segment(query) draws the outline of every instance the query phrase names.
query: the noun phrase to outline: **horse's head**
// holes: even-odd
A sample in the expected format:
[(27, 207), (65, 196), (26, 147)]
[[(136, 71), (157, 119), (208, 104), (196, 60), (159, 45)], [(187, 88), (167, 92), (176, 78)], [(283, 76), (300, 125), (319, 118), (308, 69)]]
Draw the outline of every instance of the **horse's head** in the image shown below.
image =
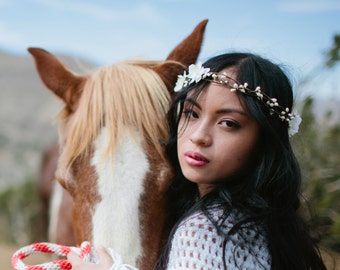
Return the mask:
[(66, 104), (60, 115), (59, 135), (61, 151), (56, 175), (58, 180), (72, 195), (75, 206), (73, 212), (77, 242), (88, 240), (98, 244), (112, 246), (120, 251), (132, 264), (139, 258), (142, 263), (143, 256), (156, 258), (159, 250), (162, 227), (165, 219), (165, 208), (164, 194), (171, 176), (171, 171), (164, 157), (161, 142), (167, 139), (168, 133), (165, 118), (173, 93), (173, 88), (179, 74), (189, 65), (196, 61), (200, 50), (207, 20), (200, 23), (189, 36), (176, 47), (168, 56), (165, 61), (125, 61), (109, 66), (103, 67), (87, 75), (79, 76), (67, 69), (56, 57), (44, 50), (36, 48), (28, 49), (35, 59), (38, 72), (45, 85)]

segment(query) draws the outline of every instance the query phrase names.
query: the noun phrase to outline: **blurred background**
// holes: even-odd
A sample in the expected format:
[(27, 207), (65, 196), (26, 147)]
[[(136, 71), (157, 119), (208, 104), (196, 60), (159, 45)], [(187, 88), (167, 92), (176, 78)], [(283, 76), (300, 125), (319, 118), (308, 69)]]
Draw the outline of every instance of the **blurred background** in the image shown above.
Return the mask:
[(321, 246), (325, 247), (336, 261), (340, 248), (340, 55), (340, 0), (242, 0), (238, 1), (216, 0), (135, 0), (123, 1), (101, 0), (0, 0), (0, 249), (0, 263), (9, 269), (11, 255), (19, 247), (38, 241), (46, 241), (46, 224), (43, 204), (38, 192), (37, 184), (44, 150), (57, 141), (57, 128), (54, 120), (62, 104), (44, 88), (35, 70), (33, 60), (27, 52), (27, 47), (41, 47), (55, 54), (75, 72), (85, 73), (99, 66), (106, 65), (128, 58), (143, 58), (153, 60), (164, 60), (169, 52), (190, 33), (197, 24), (204, 19), (209, 19), (200, 61), (222, 52), (241, 51), (256, 53), (282, 65), (287, 72), (295, 87), (296, 105), (303, 119), (300, 131), (292, 140), (294, 148), (302, 168), (304, 196), (309, 200), (314, 216), (308, 217), (310, 225)]

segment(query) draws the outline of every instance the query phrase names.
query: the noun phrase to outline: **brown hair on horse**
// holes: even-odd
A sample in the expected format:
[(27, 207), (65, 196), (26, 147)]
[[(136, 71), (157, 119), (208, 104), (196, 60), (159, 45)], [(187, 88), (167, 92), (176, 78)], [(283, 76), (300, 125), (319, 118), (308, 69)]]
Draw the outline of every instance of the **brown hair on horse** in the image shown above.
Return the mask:
[(43, 237), (48, 239), (48, 241), (62, 245), (73, 246), (76, 244), (75, 239), (72, 222), (72, 216), (71, 212), (73, 201), (68, 191), (64, 189), (56, 179), (55, 175), (57, 168), (57, 164), (59, 156), (59, 147), (57, 143), (53, 143), (45, 148), (42, 156), (38, 178), (38, 195), (42, 205), (41, 210), (44, 224), (43, 228), (45, 229)]
[(158, 257), (166, 236), (168, 227), (166, 219), (169, 209), (165, 194), (173, 173), (163, 153), (163, 142), (169, 137), (165, 118), (173, 93), (173, 88), (179, 74), (190, 64), (196, 62), (202, 43), (207, 20), (203, 20), (193, 32), (172, 51), (165, 61), (125, 61), (101, 68), (90, 74), (79, 76), (72, 73), (55, 57), (42, 49), (29, 48), (29, 52), (34, 56), (38, 72), (44, 84), (66, 104), (60, 115), (59, 133), (61, 150), (58, 162), (57, 179), (71, 194), (74, 201), (73, 222), (77, 243), (87, 240), (96, 245), (110, 246), (121, 254), (124, 262), (135, 265), (140, 269), (151, 269)]

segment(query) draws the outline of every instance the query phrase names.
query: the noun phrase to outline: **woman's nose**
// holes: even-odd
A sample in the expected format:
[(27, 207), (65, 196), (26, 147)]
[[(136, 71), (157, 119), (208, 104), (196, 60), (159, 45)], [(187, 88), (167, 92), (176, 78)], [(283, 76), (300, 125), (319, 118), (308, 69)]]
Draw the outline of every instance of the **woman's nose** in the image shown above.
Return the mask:
[(212, 142), (212, 139), (209, 128), (205, 127), (202, 125), (197, 128), (198, 129), (193, 130), (189, 138), (191, 142), (197, 145), (204, 146), (210, 146)]

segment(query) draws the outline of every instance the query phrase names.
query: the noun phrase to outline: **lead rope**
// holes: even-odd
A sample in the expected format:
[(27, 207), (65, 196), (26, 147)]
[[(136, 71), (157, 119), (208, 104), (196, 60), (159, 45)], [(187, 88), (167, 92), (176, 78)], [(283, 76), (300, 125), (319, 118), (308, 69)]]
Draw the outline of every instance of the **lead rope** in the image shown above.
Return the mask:
[(58, 260), (37, 265), (27, 265), (22, 261), (31, 254), (40, 253), (55, 254), (62, 257), (66, 257), (69, 252), (72, 251), (78, 254), (84, 261), (89, 262), (94, 260), (91, 246), (89, 242), (83, 242), (80, 247), (72, 247), (66, 246), (50, 243), (43, 242), (41, 243), (35, 243), (24, 247), (18, 250), (13, 254), (12, 259), (12, 265), (15, 270), (68, 270), (73, 268), (70, 262), (66, 260)]

